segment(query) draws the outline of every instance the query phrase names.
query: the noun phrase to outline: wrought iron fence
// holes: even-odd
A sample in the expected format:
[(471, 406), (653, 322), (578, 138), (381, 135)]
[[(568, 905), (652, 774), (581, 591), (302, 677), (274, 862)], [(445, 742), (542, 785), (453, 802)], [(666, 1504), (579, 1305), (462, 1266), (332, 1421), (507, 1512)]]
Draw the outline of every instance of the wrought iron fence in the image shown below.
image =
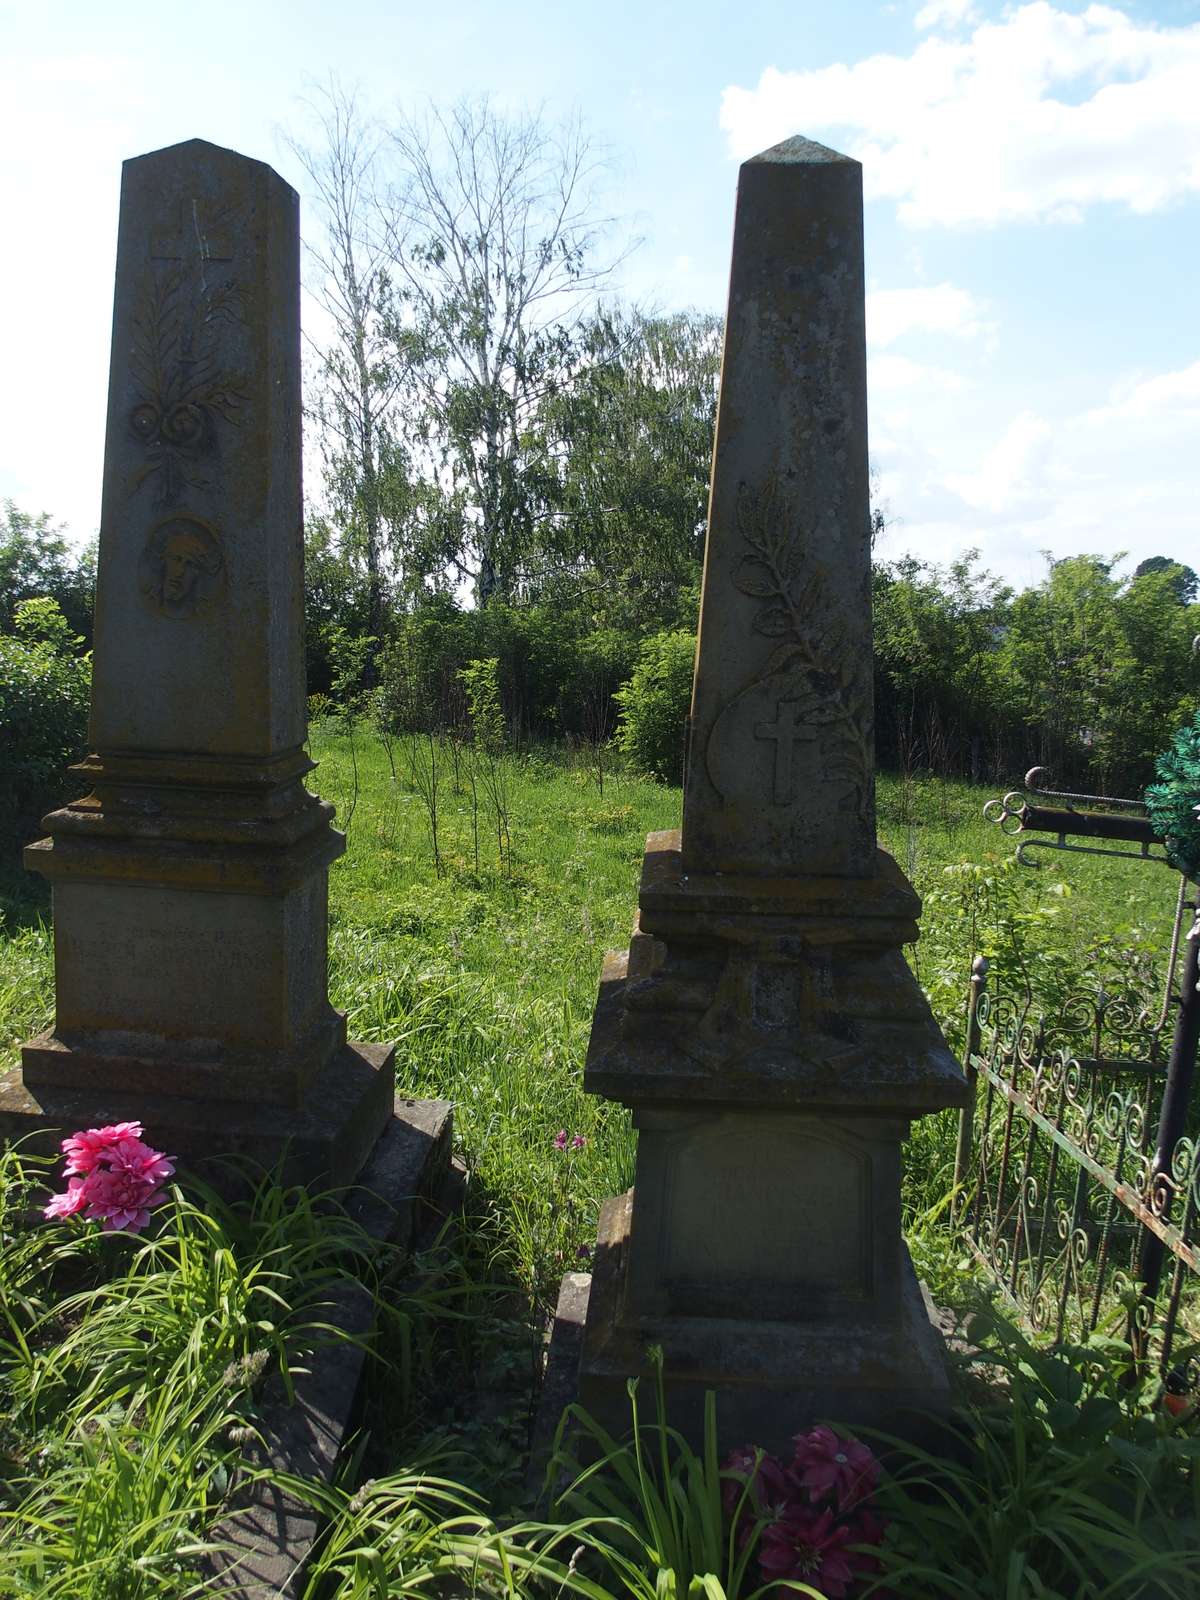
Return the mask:
[[(1100, 1330), (1127, 1339), (1140, 1369), (1160, 1373), (1170, 1393), (1200, 1393), (1200, 1107), (1192, 1094), (1200, 1012), (1200, 917), (1183, 941), (1182, 982), (1157, 1015), (1149, 1015), (1126, 997), (1102, 992), (1074, 997), (1052, 1015), (1038, 1011), (1027, 997), (988, 989), (987, 962), (977, 958), (972, 974), (966, 1067), (975, 1102), (961, 1117), (956, 1167), (958, 1220), (975, 1254), (1031, 1325), (1058, 1340), (1085, 1338)], [(1186, 882), (1181, 885), (1172, 969), (1190, 910)]]

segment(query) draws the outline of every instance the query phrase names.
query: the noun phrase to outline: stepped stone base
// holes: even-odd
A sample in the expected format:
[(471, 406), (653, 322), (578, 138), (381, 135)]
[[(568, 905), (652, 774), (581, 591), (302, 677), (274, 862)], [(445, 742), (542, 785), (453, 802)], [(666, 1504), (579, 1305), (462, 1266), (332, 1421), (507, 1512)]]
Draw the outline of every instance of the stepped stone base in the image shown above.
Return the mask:
[[(16, 1068), (0, 1076), (0, 1139), (26, 1141), (32, 1151), (56, 1155), (60, 1139), (81, 1127), (124, 1120), (141, 1120), (153, 1145), (178, 1158), (217, 1189), (228, 1188), (232, 1174), (220, 1163), (229, 1156), (242, 1157), (272, 1169), (280, 1161), (282, 1182), (342, 1188), (357, 1178), (392, 1115), (394, 1095), (394, 1045), (347, 1044), (334, 1054), (312, 1080), (299, 1106), (226, 1101), (141, 1092), (122, 1085), (118, 1062), (105, 1089), (29, 1085)], [(52, 1046), (43, 1038), (38, 1049), (49, 1052)]]
[(933, 1308), (903, 1246), (900, 1292), (886, 1321), (872, 1315), (786, 1320), (676, 1315), (626, 1316), (623, 1303), (633, 1203), (633, 1191), (606, 1202), (601, 1215), (594, 1271), (586, 1296), (574, 1281), (558, 1312), (567, 1344), (571, 1313), (587, 1319), (579, 1365), (578, 1399), (599, 1421), (618, 1437), (630, 1429), (627, 1377), (645, 1376), (639, 1409), (645, 1418), (652, 1417), (650, 1346), (662, 1346), (668, 1419), (698, 1447), (702, 1442), (705, 1391), (716, 1391), (719, 1442), (722, 1453), (745, 1442), (786, 1454), (793, 1434), (819, 1421), (870, 1426), (905, 1435), (925, 1432), (929, 1417), (946, 1411), (950, 1399), (944, 1344)]

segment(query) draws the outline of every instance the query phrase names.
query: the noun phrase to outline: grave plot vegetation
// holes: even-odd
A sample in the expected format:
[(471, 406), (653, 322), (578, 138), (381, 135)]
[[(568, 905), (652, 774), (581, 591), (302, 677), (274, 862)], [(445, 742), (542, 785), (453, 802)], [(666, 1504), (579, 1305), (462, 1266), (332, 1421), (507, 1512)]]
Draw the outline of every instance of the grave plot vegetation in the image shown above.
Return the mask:
[[(511, 850), (483, 828), (476, 869), (474, 806), (463, 752), (438, 741), (440, 871), (434, 863), (426, 804), (403, 741), (389, 752), (372, 733), (317, 727), (310, 744), (320, 791), (346, 816), (354, 803), (346, 855), (331, 871), (330, 996), (349, 1012), (356, 1037), (399, 1040), (398, 1078), (410, 1091), (455, 1098), (459, 1152), (473, 1171), (461, 1220), (420, 1261), (396, 1269), (379, 1303), (386, 1312), (368, 1377), (362, 1429), (333, 1488), (307, 1491), (330, 1519), (308, 1592), (311, 1597), (435, 1592), (451, 1571), (470, 1573), (485, 1592), (556, 1591), (565, 1580), (624, 1595), (653, 1582), (659, 1558), (683, 1562), (703, 1505), (681, 1512), (677, 1545), (664, 1545), (633, 1463), (616, 1462), (606, 1524), (575, 1525), (597, 1514), (593, 1483), (530, 1527), (524, 1475), (541, 1340), (558, 1281), (594, 1238), (599, 1202), (631, 1181), (633, 1136), (621, 1111), (580, 1093), (579, 1070), (600, 951), (627, 938), (630, 900), (645, 834), (678, 817), (680, 793), (579, 756), (503, 754)], [(158, 1217), (152, 1243), (37, 1226), (5, 1253), (5, 1412), (1, 1585), (18, 1594), (196, 1593), (186, 1550), (201, 1547), (217, 1523), (226, 1484), (247, 1468), (237, 1429), (254, 1426), (262, 1374), (244, 1367), (231, 1389), (226, 1372), (247, 1354), (303, 1363), (334, 1273), (343, 1268), (288, 1204), (235, 1229), (185, 1184), (182, 1203)], [(985, 1280), (948, 1222), (956, 1133), (953, 1112), (922, 1122), (907, 1148), (904, 1187), (907, 1239), (939, 1304), (976, 1314), (969, 1340), (984, 1353), (960, 1360), (959, 1391), (973, 1405), (964, 1457), (907, 1455), (888, 1480), (886, 1511), (895, 1529), (886, 1546), (906, 1593), (1035, 1594), (1033, 1572), (1061, 1593), (1188, 1595), (1195, 1447), (1169, 1427), (1153, 1385), (1130, 1389), (1118, 1348), (1101, 1337), (1054, 1354), (1019, 1336), (1003, 1313), (985, 1325), (979, 1309)], [(882, 778), (879, 830), (927, 902), (920, 943), (906, 952), (957, 1050), (966, 1034), (967, 952), (989, 953), (996, 969), (1016, 960), (1016, 941), (1045, 995), (1119, 973), (1148, 999), (1157, 996), (1173, 907), (1170, 876), (1079, 857), (1023, 873), (980, 812), (991, 791), (933, 781)], [(47, 1020), (52, 999), (45, 902), (8, 878), (1, 970), (6, 974), (1, 1031), (10, 1048)], [(643, 1471), (663, 1482), (658, 1435), (646, 1431)], [(8, 1184), (6, 1234), (31, 1199)], [(668, 1451), (667, 1480), (687, 1481), (685, 1457)], [(35, 1423), (15, 1400), (22, 1384), (37, 1391)], [(642, 1388), (638, 1406), (653, 1428), (653, 1391)], [(138, 1409), (153, 1386), (157, 1411)]]

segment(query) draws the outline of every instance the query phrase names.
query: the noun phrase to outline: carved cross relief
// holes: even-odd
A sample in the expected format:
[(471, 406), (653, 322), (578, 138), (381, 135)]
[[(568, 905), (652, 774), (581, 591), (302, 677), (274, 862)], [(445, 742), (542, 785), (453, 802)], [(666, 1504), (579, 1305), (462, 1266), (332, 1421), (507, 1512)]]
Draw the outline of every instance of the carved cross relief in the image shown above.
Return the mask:
[(755, 724), (754, 738), (773, 741), (775, 745), (773, 800), (778, 806), (793, 802), (795, 789), (794, 752), (796, 742), (810, 742), (818, 738), (818, 728), (797, 723), (797, 704), (793, 701), (780, 701), (776, 712), (777, 720), (773, 723), (762, 721)]

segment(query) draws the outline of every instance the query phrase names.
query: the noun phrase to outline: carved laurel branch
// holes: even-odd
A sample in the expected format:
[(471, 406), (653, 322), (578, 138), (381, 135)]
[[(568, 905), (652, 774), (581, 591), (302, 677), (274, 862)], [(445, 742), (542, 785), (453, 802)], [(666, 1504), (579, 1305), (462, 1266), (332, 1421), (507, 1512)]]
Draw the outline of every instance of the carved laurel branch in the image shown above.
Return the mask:
[(820, 675), (838, 716), (824, 728), (819, 745), (827, 779), (854, 784), (859, 815), (865, 817), (870, 775), (870, 753), (866, 733), (871, 708), (861, 685), (861, 674), (842, 625), (828, 599), (828, 585), (818, 565), (809, 558), (803, 540), (785, 505), (780, 507), (773, 478), (760, 494), (743, 482), (737, 492), (737, 524), (749, 551), (734, 570), (733, 583), (742, 593), (761, 602), (751, 623), (754, 631), (781, 642), (767, 662), (765, 676), (796, 667)]

